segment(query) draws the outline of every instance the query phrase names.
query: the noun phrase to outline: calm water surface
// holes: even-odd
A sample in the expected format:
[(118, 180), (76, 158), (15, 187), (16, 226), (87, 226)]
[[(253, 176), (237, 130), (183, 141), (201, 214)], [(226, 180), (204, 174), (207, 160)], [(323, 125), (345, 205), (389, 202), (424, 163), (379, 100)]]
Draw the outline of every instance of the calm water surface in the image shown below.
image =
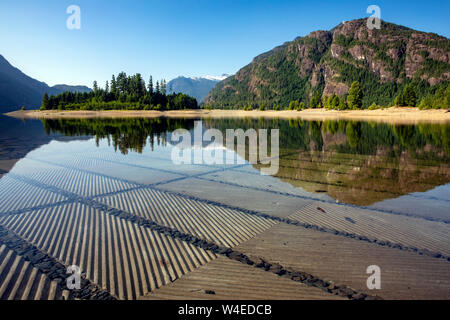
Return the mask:
[[(317, 199), (322, 201), (374, 208), (393, 213), (450, 221), (450, 124), (393, 125), (389, 124), (349, 121), (319, 121), (250, 119), (203, 119), (203, 127), (222, 130), (241, 128), (245, 130), (252, 128), (280, 129), (280, 165), (278, 173), (272, 176), (260, 176), (261, 164), (231, 165), (175, 165), (171, 160), (172, 145), (170, 138), (173, 131), (179, 128), (193, 130), (196, 124), (194, 120), (160, 118), (156, 119), (31, 120), (23, 121), (0, 116), (0, 175), (4, 178), (8, 176), (23, 177), (58, 186), (85, 196), (96, 196), (127, 191), (134, 184), (157, 186), (163, 190), (169, 190), (232, 204), (235, 198), (246, 196), (250, 207), (254, 204), (258, 209), (271, 207), (272, 212), (287, 210), (282, 204), (283, 198)], [(13, 198), (4, 197), (1, 205), (14, 211), (14, 206), (6, 202)], [(280, 201), (273, 201), (264, 195), (281, 196)], [(85, 179), (82, 173), (96, 175), (94, 180)], [(249, 160), (248, 153), (234, 155)], [(29, 197), (40, 197), (38, 193)], [(215, 144), (214, 148), (224, 148)]]

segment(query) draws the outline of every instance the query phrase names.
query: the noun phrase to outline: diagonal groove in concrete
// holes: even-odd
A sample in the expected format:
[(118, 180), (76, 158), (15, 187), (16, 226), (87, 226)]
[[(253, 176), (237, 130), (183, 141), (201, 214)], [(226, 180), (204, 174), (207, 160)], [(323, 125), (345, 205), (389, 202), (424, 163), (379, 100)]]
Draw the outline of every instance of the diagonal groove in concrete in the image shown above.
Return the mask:
[[(219, 169), (192, 175), (187, 175), (169, 180), (150, 184), (144, 184), (127, 180), (122, 178), (114, 177), (88, 170), (83, 169), (76, 167), (63, 165), (58, 163), (54, 163), (46, 160), (30, 158), (26, 158), (31, 160), (49, 164), (73, 170), (76, 170), (120, 181), (127, 183), (136, 185), (143, 188), (153, 188), (156, 190), (171, 193), (171, 191), (155, 188), (158, 186), (191, 178), (218, 183), (231, 186), (269, 193), (306, 200), (318, 201), (320, 202), (333, 204), (345, 207), (356, 208), (360, 208), (376, 212), (380, 212), (388, 214), (403, 216), (435, 222), (441, 222), (446, 224), (450, 224), (450, 220), (430, 217), (425, 217), (413, 214), (384, 209), (376, 209), (365, 206), (360, 206), (344, 203), (337, 203), (333, 201), (307, 196), (298, 195), (269, 189), (247, 186), (234, 183), (210, 179), (203, 177), (205, 175), (229, 170), (232, 171), (248, 165), (248, 164), (239, 165), (231, 167)], [(113, 161), (125, 166), (134, 166), (129, 164), (118, 161), (119, 162)], [(159, 170), (159, 169), (142, 166), (143, 168), (151, 170)], [(185, 197), (191, 197), (191, 196), (179, 193), (176, 194)], [(98, 158), (93, 158), (95, 159), (105, 161), (110, 161)], [(180, 175), (179, 173), (169, 171), (170, 173)], [(209, 200), (197, 198), (197, 199), (205, 201), (211, 201)], [(116, 192), (118, 193), (123, 192), (126, 190), (124, 190)], [(225, 204), (218, 203), (218, 205), (223, 205)], [(247, 209), (239, 209), (243, 211)]]
[(103, 290), (98, 286), (89, 281), (86, 277), (82, 275), (80, 289), (76, 289), (72, 290), (68, 288), (66, 280), (68, 276), (66, 272), (67, 266), (58, 260), (44, 252), (17, 235), (12, 231), (0, 224), (0, 242), (6, 245), (9, 249), (14, 251), (19, 256), (30, 262), (30, 264), (52, 280), (58, 282), (57, 286), (62, 290), (69, 290), (71, 298), (86, 300), (113, 300), (117, 299), (108, 292)]
[[(136, 188), (145, 188), (157, 190), (157, 191), (181, 197), (187, 199), (217, 206), (228, 209), (239, 211), (243, 213), (253, 215), (274, 221), (302, 227), (311, 230), (329, 233), (340, 236), (366, 242), (399, 250), (413, 252), (420, 255), (424, 255), (439, 259), (443, 259), (450, 262), (450, 257), (438, 252), (434, 252), (429, 250), (405, 245), (398, 243), (393, 243), (389, 241), (383, 241), (378, 239), (334, 229), (301, 222), (286, 218), (278, 217), (252, 210), (236, 207), (213, 201), (203, 199), (180, 193), (158, 189), (151, 185), (141, 185)], [(104, 204), (93, 199), (96, 197), (87, 198), (50, 185), (44, 184), (33, 179), (23, 176), (17, 174), (9, 173), (10, 178), (14, 178), (50, 191), (64, 195), (68, 198), (105, 211), (118, 209), (111, 208)], [(96, 174), (95, 172), (58, 164), (58, 166), (92, 174)], [(116, 178), (121, 182), (132, 183), (124, 179)], [(100, 175), (105, 177), (112, 178), (105, 175)], [(38, 160), (44, 162), (43, 160)]]
[[(353, 299), (369, 299), (374, 298), (361, 292), (358, 292), (344, 285), (340, 286), (334, 286), (331, 282), (323, 280), (312, 275), (304, 272), (285, 268), (279, 264), (267, 262), (260, 258), (259, 261), (252, 261), (249, 257), (242, 253), (227, 247), (220, 246), (213, 242), (202, 239), (192, 235), (181, 232), (177, 229), (159, 225), (154, 222), (119, 209), (115, 209), (91, 199), (88, 199), (51, 186), (47, 186), (39, 182), (34, 181), (31, 179), (14, 175), (14, 177), (28, 183), (31, 183), (42, 188), (49, 188), (56, 192), (61, 192), (66, 196), (71, 196), (74, 201), (78, 201), (107, 213), (132, 222), (163, 234), (192, 244), (205, 250), (208, 250), (214, 253), (224, 255), (230, 258), (252, 266), (266, 270), (281, 276), (287, 277), (294, 281), (301, 282), (308, 285), (317, 287), (331, 294), (338, 294)], [(311, 230), (315, 230), (314, 225)]]

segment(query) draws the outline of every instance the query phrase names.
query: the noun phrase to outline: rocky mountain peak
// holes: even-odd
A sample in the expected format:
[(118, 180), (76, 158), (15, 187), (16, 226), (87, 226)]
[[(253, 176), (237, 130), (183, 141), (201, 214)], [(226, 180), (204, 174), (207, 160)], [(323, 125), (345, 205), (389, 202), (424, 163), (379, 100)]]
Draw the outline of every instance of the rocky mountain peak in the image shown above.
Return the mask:
[(368, 29), (366, 18), (343, 22), (329, 31), (320, 30), (311, 32), (308, 36), (296, 38), (293, 42), (288, 42), (256, 57), (251, 63), (240, 70), (235, 75), (217, 84), (206, 98), (206, 102), (216, 106), (239, 107), (246, 104), (287, 105), (293, 99), (308, 102), (314, 91), (319, 91), (322, 96), (338, 95), (342, 97), (346, 95), (352, 82), (358, 80), (366, 93), (364, 103), (366, 107), (373, 102), (386, 105), (396, 96), (406, 83), (413, 82), (417, 84), (423, 94), (432, 87), (450, 81), (450, 39), (431, 33), (418, 31), (405, 27), (382, 21), (381, 29)]

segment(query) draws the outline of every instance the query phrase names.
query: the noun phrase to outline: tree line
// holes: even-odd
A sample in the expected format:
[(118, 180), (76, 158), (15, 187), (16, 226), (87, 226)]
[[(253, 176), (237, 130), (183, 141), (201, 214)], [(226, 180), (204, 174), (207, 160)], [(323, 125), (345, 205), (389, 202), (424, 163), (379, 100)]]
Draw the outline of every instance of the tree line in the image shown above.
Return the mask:
[[(248, 111), (257, 109), (261, 111), (271, 109), (275, 111), (282, 110), (290, 110), (299, 111), (308, 108), (323, 108), (335, 110), (356, 110), (365, 109), (363, 102), (365, 95), (363, 89), (358, 81), (354, 81), (351, 86), (347, 94), (343, 96), (339, 96), (335, 94), (329, 96), (321, 94), (320, 90), (315, 90), (308, 101), (292, 100), (287, 107), (283, 108), (278, 104), (273, 104), (271, 107), (264, 104), (250, 104), (244, 105), (242, 109)], [(420, 99), (418, 93), (419, 89), (412, 84), (407, 84), (393, 100), (387, 105), (379, 105), (374, 102), (366, 108), (370, 110), (394, 106), (403, 107), (417, 107), (420, 109), (450, 109), (450, 83), (446, 82), (437, 87), (434, 93), (430, 92), (425, 95)], [(211, 105), (206, 105), (206, 109), (212, 109)]]
[(94, 81), (92, 91), (88, 93), (74, 92), (67, 92), (54, 96), (49, 96), (45, 93), (42, 100), (41, 110), (128, 110), (166, 110), (197, 109), (199, 108), (197, 100), (191, 96), (181, 93), (176, 93), (168, 94), (166, 88), (167, 85), (165, 80), (156, 81), (155, 86), (151, 75), (147, 85), (139, 73), (128, 77), (125, 72), (121, 72), (117, 76), (113, 75), (111, 81), (107, 81), (104, 88), (99, 87), (97, 81)]

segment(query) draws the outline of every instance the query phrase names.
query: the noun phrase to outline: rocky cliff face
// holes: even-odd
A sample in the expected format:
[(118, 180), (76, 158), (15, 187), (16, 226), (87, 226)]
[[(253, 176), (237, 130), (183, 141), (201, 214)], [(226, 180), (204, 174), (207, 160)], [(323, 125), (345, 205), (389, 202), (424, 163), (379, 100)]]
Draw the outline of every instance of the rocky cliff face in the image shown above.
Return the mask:
[(205, 102), (220, 107), (238, 107), (252, 103), (269, 105), (278, 104), (286, 106), (291, 100), (298, 99), (308, 102), (313, 92), (318, 91), (323, 95), (346, 95), (352, 82), (359, 81), (365, 93), (364, 105), (372, 103), (388, 104), (403, 87), (406, 83), (413, 82), (419, 89), (419, 96), (435, 86), (450, 80), (450, 40), (435, 34), (417, 31), (389, 23), (383, 22), (380, 30), (369, 30), (366, 25), (366, 18), (342, 23), (330, 31), (315, 31), (306, 36), (287, 43), (257, 57), (251, 63), (240, 70), (235, 75), (217, 84), (206, 98)]

